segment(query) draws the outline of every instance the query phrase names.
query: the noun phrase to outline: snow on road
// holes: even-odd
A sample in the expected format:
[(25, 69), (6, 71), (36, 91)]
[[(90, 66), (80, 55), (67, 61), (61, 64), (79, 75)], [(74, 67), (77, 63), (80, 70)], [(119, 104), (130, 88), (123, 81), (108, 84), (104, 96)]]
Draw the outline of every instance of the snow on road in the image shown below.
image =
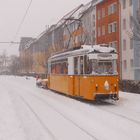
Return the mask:
[(96, 102), (90, 102), (78, 100), (73, 99), (53, 92), (49, 90), (40, 89), (35, 86), (35, 79), (31, 77), (28, 81), (25, 77), (5, 76), (0, 76), (0, 140), (64, 140), (103, 140), (140, 140), (140, 95), (136, 94), (120, 92), (120, 100), (116, 102), (112, 101)]

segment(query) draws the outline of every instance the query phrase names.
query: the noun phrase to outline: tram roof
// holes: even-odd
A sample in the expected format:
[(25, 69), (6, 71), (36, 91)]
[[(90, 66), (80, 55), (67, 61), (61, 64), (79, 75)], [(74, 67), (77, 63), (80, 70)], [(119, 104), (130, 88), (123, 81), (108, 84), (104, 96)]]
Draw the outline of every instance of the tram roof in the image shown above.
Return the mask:
[(113, 48), (109, 46), (106, 44), (101, 44), (99, 45), (82, 45), (80, 49), (68, 51), (59, 53), (54, 55), (49, 58), (50, 59), (54, 59), (60, 57), (67, 57), (72, 56), (85, 54), (94, 53), (117, 53), (115, 48)]

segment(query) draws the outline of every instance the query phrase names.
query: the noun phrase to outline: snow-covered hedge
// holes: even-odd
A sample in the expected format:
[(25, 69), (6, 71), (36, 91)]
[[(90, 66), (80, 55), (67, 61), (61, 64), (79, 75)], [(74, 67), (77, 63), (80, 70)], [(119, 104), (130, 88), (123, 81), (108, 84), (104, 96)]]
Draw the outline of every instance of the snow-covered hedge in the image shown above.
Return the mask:
[(128, 92), (139, 93), (140, 93), (140, 81), (126, 80), (120, 80), (119, 87), (120, 85), (120, 90)]

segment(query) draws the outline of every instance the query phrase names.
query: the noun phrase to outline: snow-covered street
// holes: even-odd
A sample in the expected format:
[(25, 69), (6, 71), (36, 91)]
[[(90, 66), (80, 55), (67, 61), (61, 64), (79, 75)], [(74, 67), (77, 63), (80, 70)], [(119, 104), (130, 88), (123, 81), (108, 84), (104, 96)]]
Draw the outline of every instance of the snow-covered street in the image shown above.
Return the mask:
[(91, 103), (86, 101), (77, 100), (54, 92), (36, 87), (34, 78), (29, 78), (28, 81), (25, 77), (9, 76), (0, 76), (0, 140), (140, 140), (140, 95), (136, 94), (120, 92), (120, 100), (116, 102), (112, 101), (96, 102)]

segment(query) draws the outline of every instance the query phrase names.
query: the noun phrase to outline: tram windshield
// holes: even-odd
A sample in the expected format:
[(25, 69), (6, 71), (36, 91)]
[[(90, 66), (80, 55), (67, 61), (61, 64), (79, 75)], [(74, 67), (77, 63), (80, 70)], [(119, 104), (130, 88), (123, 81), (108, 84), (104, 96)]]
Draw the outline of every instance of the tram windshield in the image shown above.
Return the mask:
[(109, 61), (111, 60), (89, 60), (89, 64), (90, 70), (89, 68), (90, 74), (95, 74), (106, 75), (110, 75), (117, 74), (117, 61), (115, 60)]

